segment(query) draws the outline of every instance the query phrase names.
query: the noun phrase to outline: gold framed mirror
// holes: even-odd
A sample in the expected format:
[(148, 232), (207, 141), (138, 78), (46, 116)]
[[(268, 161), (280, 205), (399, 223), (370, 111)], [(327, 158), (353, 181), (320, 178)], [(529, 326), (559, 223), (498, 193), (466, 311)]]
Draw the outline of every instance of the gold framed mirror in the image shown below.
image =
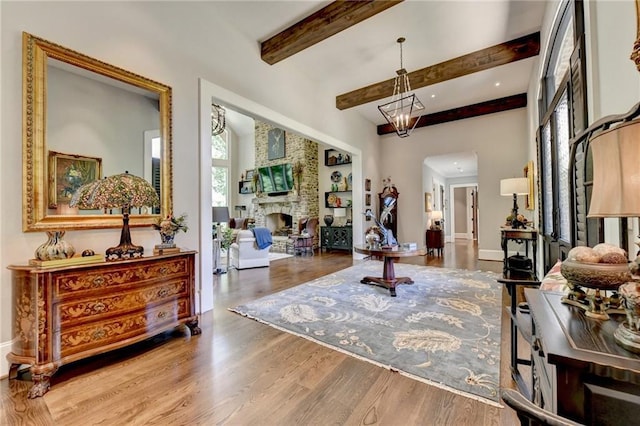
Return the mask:
[(90, 169), (91, 180), (129, 171), (150, 181), (160, 194), (160, 206), (152, 210), (132, 212), (129, 226), (149, 226), (172, 211), (171, 87), (108, 64), (27, 33), (23, 33), (23, 232), (67, 229), (118, 228), (122, 226), (122, 217), (119, 212), (85, 211), (75, 210), (64, 203), (75, 188), (86, 181), (78, 178), (76, 167)]

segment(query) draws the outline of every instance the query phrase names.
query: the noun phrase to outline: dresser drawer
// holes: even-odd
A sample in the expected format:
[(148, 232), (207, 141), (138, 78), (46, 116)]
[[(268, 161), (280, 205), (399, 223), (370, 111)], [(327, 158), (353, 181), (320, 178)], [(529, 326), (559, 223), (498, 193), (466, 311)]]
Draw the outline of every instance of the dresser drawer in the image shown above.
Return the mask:
[(62, 327), (94, 321), (103, 318), (153, 306), (175, 299), (187, 297), (189, 292), (189, 282), (187, 278), (179, 279), (147, 286), (137, 286), (127, 291), (113, 292), (95, 297), (67, 299), (55, 305), (55, 317), (59, 322), (58, 327)]
[[(190, 301), (186, 298), (181, 298), (152, 308), (117, 317), (74, 327), (62, 328), (54, 334), (54, 342), (59, 343), (59, 348), (54, 348), (54, 352), (59, 354), (61, 358), (98, 348), (106, 348), (132, 338), (143, 335), (151, 336), (164, 327), (174, 326), (177, 319), (189, 316)], [(102, 350), (95, 353), (104, 352)]]
[(132, 282), (141, 283), (152, 280), (165, 280), (189, 274), (188, 258), (183, 257), (168, 259), (162, 262), (147, 261), (133, 266), (124, 264), (106, 265), (102, 267), (73, 270), (53, 275), (53, 299), (63, 299), (67, 297), (75, 297), (98, 290), (114, 289), (120, 286), (126, 286)]

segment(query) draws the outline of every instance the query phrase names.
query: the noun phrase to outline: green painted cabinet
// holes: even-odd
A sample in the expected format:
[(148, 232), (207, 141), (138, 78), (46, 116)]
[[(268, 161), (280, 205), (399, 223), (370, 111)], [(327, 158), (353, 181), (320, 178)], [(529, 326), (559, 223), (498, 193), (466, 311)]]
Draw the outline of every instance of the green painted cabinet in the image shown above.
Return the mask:
[(353, 246), (352, 233), (352, 226), (321, 226), (320, 239), (321, 249), (329, 250), (334, 249), (347, 250), (351, 251)]

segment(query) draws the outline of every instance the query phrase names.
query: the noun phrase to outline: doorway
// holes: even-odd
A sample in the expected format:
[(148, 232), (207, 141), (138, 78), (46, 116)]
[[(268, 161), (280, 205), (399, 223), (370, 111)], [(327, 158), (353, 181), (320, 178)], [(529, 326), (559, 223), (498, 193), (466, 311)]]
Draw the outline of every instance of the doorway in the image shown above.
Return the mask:
[(477, 241), (478, 229), (478, 218), (479, 214), (477, 201), (478, 195), (477, 182), (464, 184), (454, 184), (450, 185), (451, 212), (451, 233), (454, 239), (463, 239)]
[(433, 194), (433, 210), (442, 212), (446, 242), (455, 242), (456, 238), (474, 241), (479, 240), (478, 229), (479, 224), (478, 195), (478, 165), (477, 154), (472, 151), (466, 151), (433, 156), (424, 158), (423, 177), (424, 192)]

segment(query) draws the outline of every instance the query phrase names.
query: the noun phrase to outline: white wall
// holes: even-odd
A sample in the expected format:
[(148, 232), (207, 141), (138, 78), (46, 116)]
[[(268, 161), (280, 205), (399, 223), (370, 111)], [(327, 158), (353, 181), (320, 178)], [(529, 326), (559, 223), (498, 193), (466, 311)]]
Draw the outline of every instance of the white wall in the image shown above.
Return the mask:
[(479, 255), (481, 259), (502, 260), (499, 228), (503, 223), (505, 214), (510, 208), (510, 200), (499, 195), (499, 181), (506, 177), (522, 176), (522, 169), (529, 159), (528, 152), (527, 114), (524, 108), (463, 120), (416, 129), (411, 137), (402, 139), (392, 136), (382, 137), (380, 141), (382, 161), (380, 167), (382, 176), (390, 175), (400, 194), (398, 202), (398, 236), (400, 241), (423, 241), (424, 226), (418, 228), (416, 224), (425, 224), (425, 214), (423, 210), (424, 184), (418, 177), (422, 175), (424, 168), (423, 162), (425, 157), (456, 152), (476, 151), (478, 159), (478, 175), (479, 205), (482, 210), (479, 232)]
[(629, 59), (636, 36), (636, 11), (634, 1), (627, 0), (623, 1), (590, 1), (585, 4), (586, 35), (591, 54), (587, 56), (587, 85), (589, 105), (589, 124), (607, 115), (623, 113), (627, 111), (640, 100), (640, 75), (633, 61)]

